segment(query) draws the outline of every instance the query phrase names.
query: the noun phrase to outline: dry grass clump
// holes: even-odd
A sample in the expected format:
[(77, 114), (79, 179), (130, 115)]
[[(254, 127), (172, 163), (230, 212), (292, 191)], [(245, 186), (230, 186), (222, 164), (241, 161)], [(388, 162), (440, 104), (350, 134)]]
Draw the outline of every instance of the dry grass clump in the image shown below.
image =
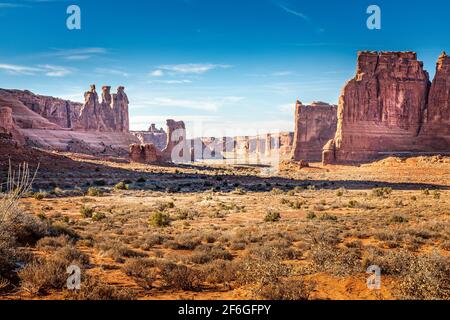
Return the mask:
[(198, 291), (205, 279), (205, 274), (200, 270), (193, 269), (186, 266), (168, 262), (160, 264), (159, 268), (161, 277), (164, 282), (169, 288), (177, 290), (194, 291)]
[(21, 288), (25, 291), (32, 295), (37, 295), (42, 294), (52, 289), (60, 289), (64, 288), (68, 276), (65, 270), (71, 265), (76, 265), (81, 268), (88, 263), (88, 258), (72, 246), (66, 246), (55, 251), (53, 255), (48, 258), (39, 258), (26, 265), (18, 274), (21, 281)]
[(400, 279), (400, 298), (410, 300), (450, 300), (450, 258), (441, 256), (438, 254), (433, 254), (431, 255), (424, 255), (416, 257), (410, 261), (408, 267)]
[(124, 258), (130, 258), (146, 256), (129, 248), (121, 242), (116, 240), (105, 240), (105, 241), (95, 244), (95, 248), (100, 251), (100, 253), (104, 256), (111, 258), (117, 262), (120, 263), (126, 262)]
[(309, 255), (311, 262), (310, 267), (312, 272), (328, 272), (334, 275), (343, 276), (354, 274), (362, 271), (361, 264), (361, 251), (357, 248), (345, 248), (343, 249), (322, 243), (312, 245)]
[(166, 213), (158, 210), (158, 211), (153, 212), (150, 217), (148, 222), (150, 226), (155, 227), (160, 227), (158, 228), (166, 227), (170, 225), (171, 221), (169, 214)]
[(191, 233), (183, 233), (185, 234), (180, 234), (176, 236), (175, 236), (174, 240), (166, 241), (165, 246), (171, 249), (176, 250), (193, 250), (198, 246), (201, 244), (201, 240), (199, 236), (195, 234)]
[(157, 279), (158, 271), (155, 269), (158, 265), (158, 261), (145, 258), (133, 258), (126, 262), (122, 269), (125, 274), (133, 278), (137, 284), (143, 288), (148, 290), (153, 288), (153, 284)]
[(261, 299), (268, 300), (278, 300), (276, 301), (285, 300), (296, 301), (305, 300), (309, 300), (312, 292), (313, 292), (315, 287), (315, 283), (306, 281), (301, 279), (299, 280), (289, 280), (283, 279), (275, 283), (269, 284), (264, 286), (259, 289), (259, 295)]
[(116, 301), (135, 300), (135, 295), (131, 290), (109, 285), (105, 283), (96, 277), (91, 276), (87, 275), (83, 276), (82, 274), (81, 290), (65, 291), (65, 300), (90, 301), (96, 301), (107, 300)]
[(203, 245), (198, 247), (194, 250), (193, 254), (187, 257), (187, 261), (196, 264), (205, 264), (215, 260), (233, 260), (233, 255), (228, 251), (223, 248), (206, 245)]

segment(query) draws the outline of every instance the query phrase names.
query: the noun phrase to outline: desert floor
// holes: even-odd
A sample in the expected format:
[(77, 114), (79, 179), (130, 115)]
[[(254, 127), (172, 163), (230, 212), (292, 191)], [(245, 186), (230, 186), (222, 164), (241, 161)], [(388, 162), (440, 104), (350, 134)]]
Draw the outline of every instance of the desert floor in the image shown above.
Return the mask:
[[(27, 255), (27, 265), (5, 284), (0, 299), (75, 299), (103, 298), (166, 299), (450, 299), (450, 157), (391, 158), (361, 166), (323, 166), (317, 163), (301, 169), (294, 164), (284, 164), (280, 172), (271, 176), (260, 176), (260, 167), (244, 165), (151, 166), (81, 158), (67, 154), (68, 165), (56, 168), (41, 167), (36, 176), (33, 193), (20, 201), (20, 207), (52, 231), (23, 243), (18, 250)], [(63, 267), (56, 268), (50, 263), (62, 255), (65, 260), (80, 266), (86, 290), (75, 294), (64, 288), (67, 275)], [(367, 286), (367, 267), (377, 264), (381, 269), (381, 290), (370, 290)], [(54, 279), (39, 279), (52, 270), (62, 273)]]

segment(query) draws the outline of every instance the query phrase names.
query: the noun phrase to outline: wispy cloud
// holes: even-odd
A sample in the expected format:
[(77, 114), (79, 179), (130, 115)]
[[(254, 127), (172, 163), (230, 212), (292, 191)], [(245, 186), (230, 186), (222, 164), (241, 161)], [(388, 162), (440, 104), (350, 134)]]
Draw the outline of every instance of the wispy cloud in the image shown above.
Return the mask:
[(153, 107), (162, 107), (166, 108), (168, 107), (183, 108), (199, 110), (211, 112), (215, 112), (219, 110), (219, 108), (227, 104), (237, 103), (245, 98), (242, 97), (228, 96), (226, 97), (213, 98), (197, 99), (181, 99), (166, 97), (157, 97), (150, 99), (144, 99), (136, 100), (134, 105), (138, 108)]
[(150, 75), (157, 76), (163, 76), (164, 72), (168, 72), (174, 74), (203, 74), (212, 70), (217, 69), (221, 69), (230, 68), (232, 65), (218, 64), (205, 63), (203, 64), (184, 64), (162, 65), (157, 67)]
[(26, 75), (31, 75), (35, 74), (40, 71), (40, 69), (31, 67), (17, 65), (11, 64), (0, 64), (0, 70), (1, 70), (5, 71), (11, 74)]
[(151, 72), (150, 75), (154, 77), (160, 77), (164, 76), (164, 72), (161, 70), (155, 70)]
[(0, 64), (0, 69), (14, 75), (37, 75), (42, 74), (51, 77), (62, 77), (72, 73), (72, 70), (68, 68), (60, 66), (51, 65), (45, 64), (47, 65), (40, 65), (36, 67), (25, 66), (10, 64)]
[(114, 75), (123, 77), (127, 77), (131, 76), (126, 72), (121, 70), (109, 68), (96, 68), (95, 71), (97, 73), (107, 75)]
[(59, 66), (50, 65), (46, 64), (48, 65), (40, 65), (39, 67), (43, 70), (44, 74), (50, 77), (63, 77), (72, 73), (71, 69), (65, 67)]
[(0, 9), (17, 8), (31, 7), (27, 5), (19, 3), (9, 3), (1, 2), (0, 5)]
[(167, 84), (187, 84), (192, 83), (192, 80), (187, 79), (183, 79), (181, 80), (154, 80), (148, 81), (148, 83)]
[(91, 47), (87, 48), (64, 49), (55, 49), (51, 52), (45, 54), (45, 56), (58, 57), (71, 61), (87, 60), (95, 56), (102, 55), (108, 53), (107, 49), (99, 47)]
[(297, 11), (296, 11), (285, 6), (281, 4), (277, 5), (286, 12), (290, 14), (294, 15), (301, 18), (306, 21), (309, 22), (311, 21), (309, 17), (305, 14), (301, 12)]

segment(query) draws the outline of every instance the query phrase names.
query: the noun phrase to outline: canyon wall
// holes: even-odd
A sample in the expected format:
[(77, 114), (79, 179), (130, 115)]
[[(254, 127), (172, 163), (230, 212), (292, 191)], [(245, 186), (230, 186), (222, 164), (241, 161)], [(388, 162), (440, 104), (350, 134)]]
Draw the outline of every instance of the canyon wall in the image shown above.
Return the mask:
[(299, 161), (304, 160), (310, 162), (320, 162), (322, 159), (322, 149), (327, 142), (334, 137), (337, 127), (337, 106), (321, 102), (315, 102), (310, 105), (304, 105), (299, 101), (297, 101), (295, 115), (295, 131), (294, 136), (292, 157), (294, 161)]
[(27, 129), (47, 129), (51, 130), (64, 129), (71, 129), (77, 131), (127, 132), (129, 131), (128, 98), (124, 91), (124, 87), (119, 87), (116, 94), (110, 94), (110, 87), (106, 86), (102, 88), (102, 100), (100, 103), (95, 85), (91, 85), (91, 89), (83, 95), (85, 100), (84, 104), (52, 97), (37, 95), (29, 91), (13, 90), (0, 89), (0, 106), (6, 106), (12, 108), (14, 117), (17, 124), (20, 128)]
[(3, 111), (0, 120), (0, 126), (4, 132), (7, 126), (11, 127), (9, 115), (11, 113), (13, 129), (10, 133), (15, 141), (21, 144), (44, 149), (68, 152), (84, 153), (103, 156), (124, 156), (128, 153), (129, 145), (140, 141), (129, 132), (128, 99), (124, 91), (124, 87), (119, 87), (116, 94), (110, 94), (110, 87), (102, 87), (102, 102), (100, 102), (94, 84), (85, 95), (85, 103), (83, 104), (56, 98), (37, 95), (29, 91), (12, 90), (0, 89), (0, 107)]
[(423, 63), (417, 60), (417, 55), (413, 52), (358, 52), (358, 63), (356, 76), (346, 84), (340, 97), (338, 111), (338, 123), (335, 137), (326, 144), (323, 153), (323, 160), (325, 164), (334, 163), (350, 163), (370, 161), (391, 154), (411, 154), (429, 152), (449, 152), (449, 139), (441, 136), (440, 129), (448, 137), (449, 124), (448, 115), (449, 73), (448, 69), (449, 61), (445, 54), (440, 57), (438, 64), (438, 71), (430, 91), (429, 75), (423, 68)]

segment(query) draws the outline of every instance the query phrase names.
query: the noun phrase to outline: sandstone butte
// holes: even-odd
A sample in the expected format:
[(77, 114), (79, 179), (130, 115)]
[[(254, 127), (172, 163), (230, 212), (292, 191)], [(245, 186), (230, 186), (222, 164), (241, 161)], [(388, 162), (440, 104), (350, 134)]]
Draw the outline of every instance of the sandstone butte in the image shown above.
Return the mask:
[(304, 105), (299, 101), (297, 101), (295, 111), (295, 129), (292, 154), (292, 159), (295, 161), (321, 162), (322, 158), (322, 148), (328, 141), (334, 137), (337, 127), (337, 106), (328, 104), (323, 102), (314, 102), (310, 105)]
[(404, 155), (426, 153), (448, 153), (450, 149), (450, 59), (444, 52), (439, 58), (434, 81), (430, 83), (428, 74), (423, 68), (423, 63), (417, 60), (417, 55), (413, 52), (358, 52), (357, 75), (346, 84), (342, 91), (339, 101), (337, 130), (334, 138), (327, 143), (323, 152), (323, 160), (324, 164), (366, 162), (389, 155)]

